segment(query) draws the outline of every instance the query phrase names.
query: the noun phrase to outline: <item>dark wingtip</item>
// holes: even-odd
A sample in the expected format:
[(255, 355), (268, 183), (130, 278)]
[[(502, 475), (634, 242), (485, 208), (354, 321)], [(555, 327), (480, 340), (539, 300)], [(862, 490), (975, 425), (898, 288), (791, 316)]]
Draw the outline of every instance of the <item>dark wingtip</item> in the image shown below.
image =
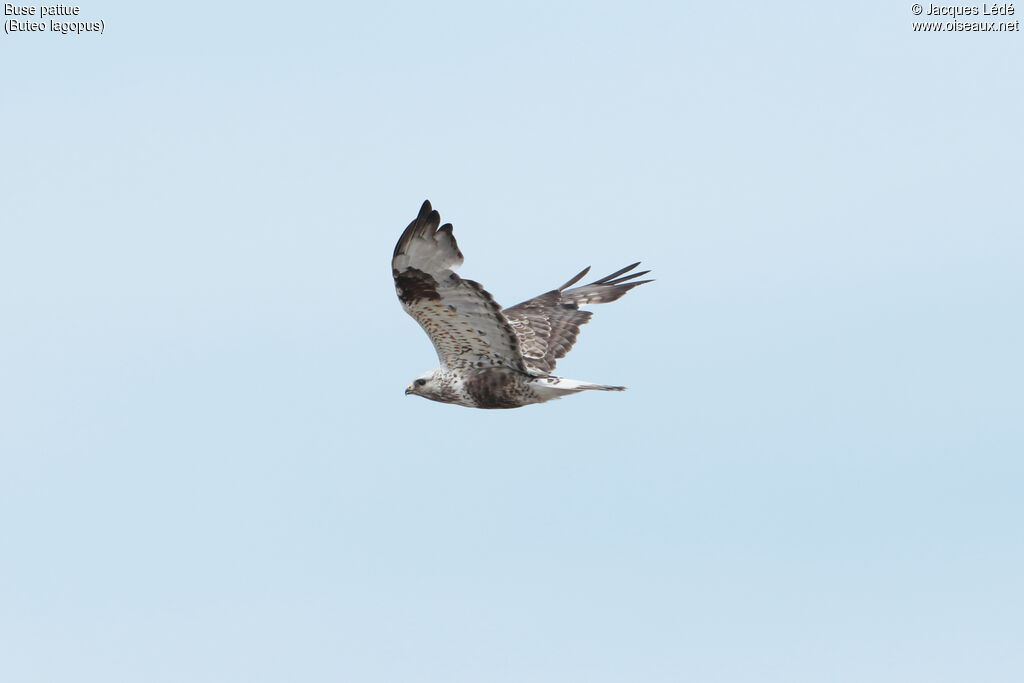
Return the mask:
[(433, 210), (429, 200), (425, 200), (422, 205), (417, 217), (411, 222), (403, 232), (397, 243), (393, 252), (393, 258), (397, 257), (408, 244), (411, 239), (417, 234), (424, 235), (434, 230), (440, 222), (440, 214), (435, 210)]
[(420, 233), (426, 230), (428, 225), (433, 224), (434, 229), (440, 222), (440, 216), (439, 212), (433, 209), (429, 200), (425, 200), (421, 208), (416, 222), (421, 223)]
[(646, 270), (626, 275), (620, 278), (609, 280), (604, 280), (600, 283), (608, 286), (625, 283), (633, 279), (647, 274), (651, 272), (650, 270)]
[(567, 282), (558, 288), (558, 292), (566, 289), (574, 284), (584, 277), (590, 270), (591, 266), (588, 265), (580, 272), (572, 278)]
[(627, 282), (632, 279), (643, 275), (650, 272), (650, 270), (634, 273), (627, 273), (631, 270), (638, 266), (642, 262), (636, 262), (588, 284), (593, 285), (615, 285)]

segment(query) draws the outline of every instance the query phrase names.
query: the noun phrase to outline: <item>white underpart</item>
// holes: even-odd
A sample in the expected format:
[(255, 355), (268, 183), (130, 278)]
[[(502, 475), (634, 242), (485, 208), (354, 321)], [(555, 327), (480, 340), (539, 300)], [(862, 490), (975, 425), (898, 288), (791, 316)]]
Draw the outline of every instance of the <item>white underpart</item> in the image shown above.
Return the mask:
[(392, 267), (400, 271), (411, 266), (424, 272), (432, 274), (436, 280), (441, 280), (451, 275), (453, 269), (459, 267), (463, 262), (450, 232), (444, 232), (428, 237), (416, 237), (408, 244), (405, 252), (394, 259)]

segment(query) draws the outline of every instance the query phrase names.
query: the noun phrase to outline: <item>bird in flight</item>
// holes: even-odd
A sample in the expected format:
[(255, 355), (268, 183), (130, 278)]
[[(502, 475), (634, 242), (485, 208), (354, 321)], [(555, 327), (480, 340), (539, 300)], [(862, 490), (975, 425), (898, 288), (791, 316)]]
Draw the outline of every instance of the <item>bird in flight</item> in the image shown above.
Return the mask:
[(617, 300), (634, 287), (653, 280), (635, 280), (650, 271), (630, 272), (639, 265), (639, 261), (587, 285), (569, 289), (588, 273), (589, 266), (560, 287), (503, 310), (479, 283), (461, 277), (452, 270), (464, 263), (450, 224), (440, 225), (440, 214), (425, 200), (418, 215), (400, 236), (393, 253), (392, 270), (396, 292), (404, 309), (425, 330), (436, 350), (441, 367), (418, 376), (404, 392), (439, 402), (484, 409), (505, 409), (540, 403), (585, 390), (622, 391), (626, 387), (597, 384), (553, 376), (557, 360), (565, 356), (574, 345), (581, 326), (590, 320), (592, 312), (578, 310), (581, 304), (605, 303)]

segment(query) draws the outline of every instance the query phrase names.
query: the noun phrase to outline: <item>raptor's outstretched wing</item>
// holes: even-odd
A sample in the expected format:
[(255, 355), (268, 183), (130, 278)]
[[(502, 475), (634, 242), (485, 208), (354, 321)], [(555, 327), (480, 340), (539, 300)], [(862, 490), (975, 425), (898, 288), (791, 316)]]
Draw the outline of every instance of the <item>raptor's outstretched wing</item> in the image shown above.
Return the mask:
[(425, 201), (416, 219), (406, 228), (395, 247), (392, 263), (396, 292), (404, 308), (428, 334), (442, 364), (449, 369), (469, 373), (476, 369), (504, 367), (536, 375), (524, 364), (519, 339), (491, 295), (477, 282), (459, 277), (452, 269), (462, 265), (463, 258), (453, 235), (451, 223), (441, 226), (438, 212), (432, 209), (429, 201)]
[(587, 285), (571, 289), (567, 289), (577, 282), (589, 272), (589, 266), (560, 287), (504, 310), (504, 314), (518, 337), (525, 365), (533, 372), (547, 374), (554, 370), (557, 360), (565, 356), (574, 345), (582, 325), (589, 321), (592, 316), (592, 312), (579, 310), (579, 305), (591, 303), (605, 303), (617, 300), (634, 287), (653, 280), (633, 280), (651, 271), (644, 271), (623, 275), (638, 266), (637, 262)]

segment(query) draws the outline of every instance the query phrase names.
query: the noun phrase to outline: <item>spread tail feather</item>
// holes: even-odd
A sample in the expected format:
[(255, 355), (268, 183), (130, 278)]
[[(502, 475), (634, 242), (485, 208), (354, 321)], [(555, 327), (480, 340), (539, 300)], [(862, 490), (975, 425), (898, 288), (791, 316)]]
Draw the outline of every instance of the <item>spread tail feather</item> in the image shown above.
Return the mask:
[(591, 384), (582, 384), (575, 389), (579, 390), (591, 390), (614, 391), (625, 391), (627, 387), (621, 386), (601, 385)]
[(538, 396), (544, 401), (562, 397), (566, 395), (588, 390), (615, 391), (622, 391), (627, 388), (622, 386), (602, 385), (558, 377), (549, 376), (534, 379), (531, 385)]

